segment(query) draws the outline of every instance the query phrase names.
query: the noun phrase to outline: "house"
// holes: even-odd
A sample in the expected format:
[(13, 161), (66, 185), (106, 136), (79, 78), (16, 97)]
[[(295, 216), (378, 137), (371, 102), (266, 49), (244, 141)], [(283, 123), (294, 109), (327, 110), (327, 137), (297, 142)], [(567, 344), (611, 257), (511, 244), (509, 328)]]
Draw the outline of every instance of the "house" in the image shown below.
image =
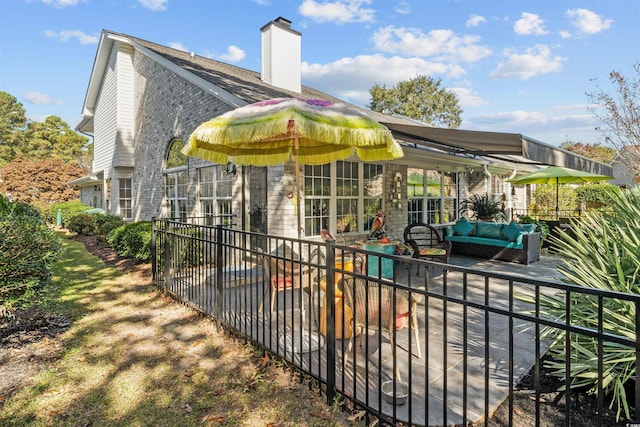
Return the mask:
[[(627, 145), (621, 149), (611, 163), (613, 170), (613, 176), (616, 178), (610, 182), (613, 184), (625, 188), (631, 188), (640, 185), (640, 167), (637, 166), (640, 164), (640, 145)], [(631, 165), (635, 165), (637, 167), (633, 169), (628, 166)]]
[[(185, 157), (180, 151), (195, 128), (203, 122), (242, 105), (277, 97), (317, 98), (338, 102), (343, 101), (301, 84), (301, 34), (293, 29), (289, 20), (278, 18), (261, 27), (262, 59), (261, 72), (252, 71), (108, 30), (102, 31), (82, 110), (82, 119), (76, 130), (93, 136), (94, 152), (92, 175), (73, 182), (107, 212), (131, 220), (145, 220), (156, 217), (235, 215), (239, 228), (296, 237), (295, 165), (291, 162), (275, 167), (216, 165), (197, 158)], [(354, 106), (389, 127), (404, 148), (405, 156), (399, 160), (367, 164), (353, 159), (320, 166), (301, 166), (303, 179), (301, 208), (303, 236), (317, 236), (324, 227), (351, 239), (367, 234), (372, 219), (380, 208), (387, 214), (387, 229), (390, 236), (398, 238), (409, 221), (423, 220), (432, 223), (444, 223), (456, 220), (458, 201), (471, 192), (488, 191), (504, 196), (508, 209), (514, 203), (507, 180), (517, 172), (534, 170), (542, 164), (576, 165), (597, 172), (609, 172), (606, 166), (519, 135), (434, 128), (403, 117), (385, 115)], [(524, 193), (518, 202), (526, 204)]]

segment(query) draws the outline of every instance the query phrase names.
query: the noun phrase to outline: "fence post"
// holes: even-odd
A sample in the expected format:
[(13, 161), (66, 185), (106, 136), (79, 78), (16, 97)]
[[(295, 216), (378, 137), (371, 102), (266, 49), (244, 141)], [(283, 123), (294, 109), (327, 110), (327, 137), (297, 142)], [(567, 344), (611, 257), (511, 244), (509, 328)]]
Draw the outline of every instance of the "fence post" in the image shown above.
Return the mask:
[(152, 283), (156, 286), (158, 285), (157, 280), (157, 274), (156, 270), (157, 266), (157, 253), (156, 248), (157, 240), (156, 242), (157, 225), (157, 221), (154, 215), (151, 220), (152, 220), (152, 237), (150, 246), (151, 256), (152, 279)]
[(164, 261), (164, 287), (165, 293), (171, 286), (171, 273), (170, 275), (171, 267), (171, 249), (169, 239), (169, 221), (165, 219), (164, 232), (164, 251), (163, 255)]
[(215, 316), (217, 321), (220, 322), (222, 310), (223, 286), (223, 264), (222, 260), (223, 254), (223, 248), (222, 244), (223, 240), (223, 224), (218, 224), (216, 227), (216, 242), (215, 240), (216, 250), (215, 262), (216, 272), (216, 280), (215, 303)]
[(326, 349), (327, 371), (327, 402), (330, 406), (335, 399), (336, 373), (336, 332), (335, 328), (336, 318), (335, 289), (335, 240), (331, 239), (327, 239), (326, 244), (326, 252), (327, 274), (325, 278), (326, 282), (326, 298), (328, 309), (326, 316)]

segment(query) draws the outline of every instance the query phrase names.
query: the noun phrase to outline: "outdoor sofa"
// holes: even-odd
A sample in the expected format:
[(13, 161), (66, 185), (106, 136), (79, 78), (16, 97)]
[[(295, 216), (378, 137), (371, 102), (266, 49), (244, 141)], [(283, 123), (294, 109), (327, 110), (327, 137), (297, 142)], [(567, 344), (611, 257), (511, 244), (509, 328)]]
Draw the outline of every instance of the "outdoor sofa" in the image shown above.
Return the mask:
[(536, 224), (518, 224), (514, 221), (507, 223), (502, 223), (479, 221), (469, 221), (463, 217), (453, 225), (447, 226), (445, 240), (451, 242), (453, 254), (474, 256), (527, 264), (540, 260), (540, 232), (535, 231)]

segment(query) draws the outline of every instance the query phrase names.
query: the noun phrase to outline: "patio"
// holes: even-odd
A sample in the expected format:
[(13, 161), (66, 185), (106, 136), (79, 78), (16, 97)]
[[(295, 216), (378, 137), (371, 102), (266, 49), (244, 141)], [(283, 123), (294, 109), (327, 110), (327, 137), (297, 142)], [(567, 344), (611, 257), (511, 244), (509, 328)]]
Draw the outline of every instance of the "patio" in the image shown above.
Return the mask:
[[(418, 306), (419, 334), (422, 356), (418, 359), (413, 331), (408, 328), (394, 332), (396, 360), (404, 384), (408, 384), (411, 397), (405, 405), (391, 405), (380, 394), (381, 382), (393, 380), (395, 367), (388, 332), (369, 330), (360, 349), (357, 338), (345, 364), (344, 354), (348, 347), (349, 339), (337, 339), (332, 352), (318, 324), (311, 321), (310, 310), (322, 310), (321, 297), (310, 303), (307, 295), (298, 290), (278, 293), (274, 311), (270, 313), (268, 303), (262, 313), (257, 310), (263, 299), (265, 283), (260, 264), (251, 262), (224, 268), (222, 309), (218, 316), (229, 327), (244, 334), (257, 344), (289, 361), (322, 382), (328, 381), (329, 366), (335, 366), (335, 387), (341, 394), (390, 420), (433, 426), (478, 422), (492, 414), (545, 351), (545, 343), (535, 340), (536, 330), (529, 321), (515, 318), (512, 313), (526, 313), (534, 308), (516, 298), (523, 283), (554, 280), (558, 259), (546, 252), (538, 262), (527, 265), (452, 255), (449, 269), (444, 272), (434, 263), (402, 259), (394, 260), (394, 280), (371, 278), (372, 283), (393, 284), (421, 295), (423, 299)], [(198, 276), (174, 274), (172, 286), (177, 297), (210, 311), (215, 297), (215, 271), (199, 270)], [(198, 295), (206, 295), (204, 302), (198, 303)], [(331, 360), (329, 354), (334, 354), (335, 364)], [(348, 325), (344, 324), (341, 329), (348, 330)], [(557, 292), (556, 288), (544, 292)], [(355, 274), (345, 271), (343, 275)]]

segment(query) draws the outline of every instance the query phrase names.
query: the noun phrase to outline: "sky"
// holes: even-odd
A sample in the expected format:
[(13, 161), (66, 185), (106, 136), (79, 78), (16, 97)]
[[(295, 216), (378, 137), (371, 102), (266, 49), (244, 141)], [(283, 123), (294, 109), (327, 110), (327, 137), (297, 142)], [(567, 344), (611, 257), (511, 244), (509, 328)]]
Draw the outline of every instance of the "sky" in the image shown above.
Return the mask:
[(640, 0), (627, 0), (273, 0), (0, 0), (0, 90), (11, 94), (24, 106), (28, 119), (42, 121), (51, 114), (62, 118), (73, 128), (80, 122), (83, 104), (101, 32), (104, 28), (260, 72), (260, 27), (281, 16), (291, 21), (292, 28), (302, 33), (302, 83), (364, 108), (370, 103), (369, 89), (375, 84), (389, 87), (423, 74), (441, 80), (441, 87), (456, 93), (463, 111), (461, 129), (519, 133), (555, 146), (565, 142), (602, 143), (602, 136), (594, 129), (601, 125), (589, 111), (589, 93), (599, 89), (615, 95), (608, 78), (612, 70), (632, 78), (633, 64), (640, 61)]

